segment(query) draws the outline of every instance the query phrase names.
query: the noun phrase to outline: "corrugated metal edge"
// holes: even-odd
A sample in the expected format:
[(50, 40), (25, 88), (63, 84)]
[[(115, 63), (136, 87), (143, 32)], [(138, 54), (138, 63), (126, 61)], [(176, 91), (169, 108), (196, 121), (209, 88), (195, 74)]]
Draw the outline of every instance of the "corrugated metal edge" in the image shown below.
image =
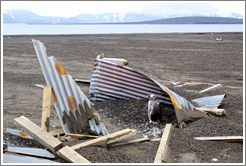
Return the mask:
[[(60, 121), (63, 128), (65, 132), (69, 133), (73, 133), (76, 127), (77, 131), (81, 126), (86, 125), (85, 123), (81, 124), (87, 117), (85, 113), (88, 115), (92, 110), (90, 101), (88, 99), (80, 89), (79, 87), (72, 78), (62, 67), (60, 63), (55, 60), (54, 56), (48, 57), (46, 53), (46, 49), (43, 43), (37, 40), (32, 39), (33, 44), (45, 78), (47, 85), (50, 85), (52, 88), (52, 94), (55, 107)], [(106, 129), (99, 119), (94, 120), (93, 118), (89, 120), (89, 123), (91, 130), (104, 135), (107, 135), (108, 133)], [(87, 107), (91, 111), (87, 112)], [(77, 119), (81, 117), (85, 119)], [(82, 108), (79, 106), (81, 104)], [(96, 124), (96, 120), (98, 123)], [(86, 104), (87, 106), (83, 105)], [(76, 110), (78, 113), (77, 115)]]

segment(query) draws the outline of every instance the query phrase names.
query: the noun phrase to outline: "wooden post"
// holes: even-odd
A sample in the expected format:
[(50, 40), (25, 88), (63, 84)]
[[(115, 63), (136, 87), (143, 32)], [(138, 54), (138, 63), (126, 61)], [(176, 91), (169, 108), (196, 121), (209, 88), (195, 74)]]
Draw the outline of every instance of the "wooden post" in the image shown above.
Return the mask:
[(108, 141), (110, 140), (114, 140), (125, 135), (130, 134), (133, 132), (137, 131), (136, 130), (130, 129), (124, 129), (126, 130), (122, 130), (105, 136), (102, 136), (98, 138), (88, 141), (72, 146), (71, 148), (74, 150), (84, 147), (95, 146), (102, 146), (106, 148), (107, 146)]
[(50, 117), (50, 113), (51, 97), (51, 86), (45, 85), (43, 91), (43, 110), (42, 115), (41, 128), (46, 131), (48, 132), (49, 130)]
[(164, 129), (162, 137), (158, 148), (154, 162), (155, 163), (160, 163), (165, 162), (167, 163), (172, 162), (171, 150), (168, 145), (169, 141), (171, 136), (172, 124), (166, 124), (165, 129)]
[(49, 149), (54, 153), (63, 146), (62, 142), (61, 142), (57, 139), (53, 137), (53, 136), (42, 129), (37, 125), (25, 117), (23, 116), (20, 117), (15, 119), (14, 119), (16, 123), (22, 127), (26, 133), (30, 135), (30, 136), (41, 144)]

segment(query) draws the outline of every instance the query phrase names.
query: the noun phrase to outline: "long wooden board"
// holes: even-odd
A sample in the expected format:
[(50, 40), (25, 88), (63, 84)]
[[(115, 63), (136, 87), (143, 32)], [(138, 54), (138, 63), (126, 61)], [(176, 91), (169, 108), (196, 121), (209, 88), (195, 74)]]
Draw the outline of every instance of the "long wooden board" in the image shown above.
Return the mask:
[(171, 136), (172, 124), (166, 124), (164, 131), (162, 135), (162, 137), (158, 148), (154, 162), (155, 163), (160, 163), (164, 162), (168, 163), (172, 162), (171, 153), (171, 151), (168, 145), (169, 141)]
[(50, 134), (43, 130), (37, 125), (31, 121), (27, 118), (23, 116), (22, 116), (15, 119), (14, 119), (16, 123), (22, 127), (26, 133), (30, 135), (30, 136), (41, 144), (49, 149), (54, 153), (61, 148), (62, 148), (63, 144), (59, 140), (55, 138)]
[(88, 141), (72, 146), (71, 148), (75, 150), (76, 149), (83, 148), (81, 147), (97, 146), (101, 146), (106, 148), (107, 146), (108, 141), (110, 140), (114, 140), (125, 135), (130, 134), (136, 131), (137, 130), (129, 129), (125, 129), (120, 131), (104, 136), (102, 136), (98, 138)]
[(195, 140), (208, 141), (217, 141), (232, 142), (243, 142), (243, 136), (218, 136), (214, 137), (194, 137)]

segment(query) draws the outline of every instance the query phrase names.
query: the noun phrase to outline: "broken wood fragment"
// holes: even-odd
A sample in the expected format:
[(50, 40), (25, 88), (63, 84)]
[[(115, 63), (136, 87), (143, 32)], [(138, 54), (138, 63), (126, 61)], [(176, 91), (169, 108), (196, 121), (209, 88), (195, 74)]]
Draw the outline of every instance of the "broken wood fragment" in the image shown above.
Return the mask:
[(51, 97), (51, 86), (45, 85), (43, 91), (43, 108), (42, 115), (41, 128), (46, 131), (49, 131), (50, 117), (50, 113)]
[(40, 84), (33, 84), (37, 87), (44, 88), (44, 85)]
[(59, 135), (63, 135), (64, 133), (63, 129), (55, 129), (57, 130), (52, 130), (48, 132), (50, 134), (55, 137), (59, 134)]
[(194, 137), (195, 140), (208, 141), (217, 141), (232, 142), (243, 142), (243, 136), (217, 136), (213, 137)]
[(101, 146), (106, 148), (107, 146), (108, 141), (111, 140), (115, 140), (125, 135), (130, 134), (136, 131), (137, 130), (129, 129), (124, 129), (126, 130), (122, 130), (105, 136), (101, 136), (95, 139), (88, 141), (72, 146), (71, 148), (75, 150), (76, 149), (83, 148), (81, 147), (97, 146)]
[(75, 151), (69, 147), (67, 146), (64, 147), (57, 151), (57, 155), (68, 161), (72, 162), (73, 163), (90, 163), (90, 161), (89, 161)]
[(77, 82), (83, 83), (87, 84), (90, 84), (91, 81), (90, 80), (80, 79), (73, 79)]
[(98, 136), (91, 135), (81, 134), (80, 134), (66, 133), (66, 135), (71, 137), (74, 138), (79, 139), (92, 138), (98, 138)]
[(155, 163), (161, 163), (163, 162), (168, 163), (172, 162), (172, 158), (170, 157), (171, 155), (171, 151), (168, 145), (169, 141), (171, 136), (172, 124), (166, 124), (165, 128), (163, 132), (161, 140), (158, 148), (154, 162)]
[(193, 86), (205, 84), (206, 83), (200, 82), (186, 82), (183, 84), (174, 86), (174, 87), (178, 87), (189, 86)]
[(201, 93), (207, 92), (213, 90), (218, 89), (224, 86), (221, 84), (215, 84), (217, 85), (213, 85), (213, 86), (208, 88), (198, 92)]
[(41, 144), (46, 147), (54, 153), (63, 146), (61, 142), (57, 139), (55, 138), (47, 132), (45, 131), (37, 125), (31, 121), (27, 118), (23, 116), (20, 117), (15, 119), (14, 119), (16, 123), (22, 127), (26, 133), (30, 135), (30, 136)]
[(225, 115), (226, 115), (226, 111), (223, 109), (209, 108), (195, 107), (195, 109), (201, 111), (206, 112), (220, 116)]

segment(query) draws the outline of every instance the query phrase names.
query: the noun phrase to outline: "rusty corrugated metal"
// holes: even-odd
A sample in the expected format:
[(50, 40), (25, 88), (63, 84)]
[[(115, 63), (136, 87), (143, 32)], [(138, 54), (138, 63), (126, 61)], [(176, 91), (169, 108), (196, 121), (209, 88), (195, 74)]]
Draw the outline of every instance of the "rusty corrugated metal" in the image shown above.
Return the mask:
[(82, 133), (86, 131), (87, 126), (90, 126), (90, 130), (91, 130), (100, 134), (107, 135), (108, 133), (105, 127), (100, 121), (98, 117), (93, 116), (93, 112), (95, 111), (94, 107), (69, 74), (64, 70), (59, 62), (52, 56), (49, 57), (47, 56), (45, 47), (42, 42), (36, 40), (32, 40), (35, 48), (36, 53), (42, 69), (47, 85), (50, 85), (52, 88), (52, 96), (56, 110), (63, 128), (66, 133)]
[(195, 107), (188, 101), (163, 85), (154, 80), (149, 78), (141, 73), (134, 70), (128, 67), (120, 65), (116, 63), (108, 61), (99, 55), (96, 60), (94, 67), (94, 72), (91, 79), (90, 92), (91, 100), (99, 101), (119, 99), (127, 99), (131, 98), (138, 99), (147, 99), (147, 95), (152, 94), (156, 95), (163, 104), (169, 105), (173, 105), (174, 107), (178, 122), (185, 120), (189, 120), (193, 118), (206, 117), (207, 115), (206, 113), (195, 110)]
[(27, 133), (17, 129), (5, 128), (3, 128), (3, 132), (6, 133), (8, 133), (12, 135), (19, 136), (23, 138), (33, 139), (32, 138), (32, 137), (27, 134)]

